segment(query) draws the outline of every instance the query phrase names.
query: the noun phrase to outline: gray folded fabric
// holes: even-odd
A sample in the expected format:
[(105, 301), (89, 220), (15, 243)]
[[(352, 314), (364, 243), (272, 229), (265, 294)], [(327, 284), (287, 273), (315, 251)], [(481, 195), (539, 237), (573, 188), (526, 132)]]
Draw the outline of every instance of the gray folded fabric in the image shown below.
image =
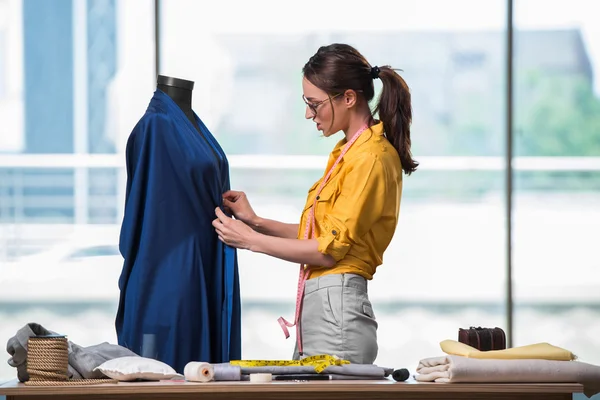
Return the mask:
[[(350, 375), (328, 374), (323, 373), (319, 374), (313, 373), (308, 374), (298, 374), (298, 376), (306, 375), (309, 376), (322, 375), (330, 377), (331, 380), (383, 380), (388, 378), (382, 377), (356, 376)], [(250, 381), (250, 375), (241, 375), (240, 381)], [(277, 375), (273, 375), (274, 381), (277, 376), (296, 376), (296, 374), (281, 374)], [(303, 379), (298, 379), (301, 380)]]
[(314, 367), (308, 366), (259, 366), (255, 367), (241, 367), (241, 375), (247, 375), (255, 373), (270, 373), (274, 375), (284, 375), (309, 374), (316, 373)]
[[(382, 378), (389, 376), (393, 371), (393, 369), (380, 367), (372, 364), (345, 364), (340, 366), (334, 365), (326, 367), (322, 373), (327, 374), (343, 376), (350, 376), (350, 379), (358, 379), (358, 377), (363, 377), (367, 379)], [(256, 367), (242, 367), (240, 372), (244, 375), (255, 373), (270, 373), (274, 375), (289, 375), (312, 374), (316, 374), (314, 367), (310, 366), (260, 366)]]
[[(68, 370), (68, 376), (72, 379), (92, 379), (105, 378), (105, 375), (98, 371), (93, 370), (104, 362), (111, 359), (128, 356), (139, 356), (128, 349), (118, 345), (110, 344), (106, 342), (88, 347), (83, 347), (69, 341), (68, 346), (69, 361)], [(33, 336), (37, 336), (58, 335), (58, 333), (51, 331), (36, 323), (29, 323), (17, 331), (16, 335), (8, 340), (6, 349), (11, 356), (8, 360), (8, 364), (17, 369), (17, 376), (20, 382), (24, 382), (29, 380), (29, 375), (26, 368), (28, 339)]]
[(353, 375), (333, 374), (329, 374), (332, 378), (332, 380), (375, 380), (386, 379), (386, 377), (382, 376), (365, 376)]
[(346, 364), (339, 366), (336, 365), (328, 366), (323, 372), (323, 373), (339, 375), (350, 375), (355, 377), (359, 376), (372, 377), (379, 377), (381, 378), (389, 376), (393, 371), (393, 369), (389, 368), (380, 367), (376, 365), (370, 364)]

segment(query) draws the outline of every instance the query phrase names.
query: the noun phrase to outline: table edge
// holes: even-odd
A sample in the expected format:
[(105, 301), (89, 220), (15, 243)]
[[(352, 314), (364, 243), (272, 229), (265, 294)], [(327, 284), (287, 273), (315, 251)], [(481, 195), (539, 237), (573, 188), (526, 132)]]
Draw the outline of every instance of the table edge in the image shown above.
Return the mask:
[(319, 393), (327, 392), (331, 393), (350, 392), (388, 393), (392, 392), (405, 393), (434, 393), (440, 390), (447, 392), (460, 393), (553, 393), (563, 394), (582, 393), (584, 386), (578, 383), (454, 383), (410, 382), (349, 380), (321, 382), (276, 382), (262, 383), (240, 382), (216, 382), (204, 383), (182, 382), (124, 382), (95, 385), (55, 386), (27, 386), (14, 380), (0, 384), (0, 395), (10, 396), (29, 395), (37, 395), (118, 394), (183, 393), (276, 393), (288, 392)]

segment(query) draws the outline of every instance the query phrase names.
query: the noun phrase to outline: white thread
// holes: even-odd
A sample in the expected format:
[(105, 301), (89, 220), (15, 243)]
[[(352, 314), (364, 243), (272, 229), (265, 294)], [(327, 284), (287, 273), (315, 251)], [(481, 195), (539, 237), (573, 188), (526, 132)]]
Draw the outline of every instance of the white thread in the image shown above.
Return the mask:
[(271, 382), (272, 380), (272, 374), (270, 373), (255, 373), (249, 375), (250, 377), (250, 382), (261, 383), (267, 382)]
[(185, 366), (184, 373), (185, 379), (188, 381), (197, 382), (201, 382), (205, 383), (214, 380), (214, 369), (212, 365), (208, 363), (204, 362), (190, 362)]

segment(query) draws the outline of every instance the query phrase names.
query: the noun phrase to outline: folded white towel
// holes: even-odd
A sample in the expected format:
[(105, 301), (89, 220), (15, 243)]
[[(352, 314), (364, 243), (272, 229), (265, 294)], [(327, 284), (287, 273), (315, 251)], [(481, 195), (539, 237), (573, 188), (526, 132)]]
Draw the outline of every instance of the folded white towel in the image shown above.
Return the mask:
[(584, 387), (584, 394), (589, 397), (600, 392), (600, 366), (593, 365), (578, 361), (561, 361), (534, 359), (475, 359), (452, 355), (428, 358), (420, 361), (416, 371), (415, 380), (425, 382), (459, 383), (457, 382), (481, 383), (581, 383)]

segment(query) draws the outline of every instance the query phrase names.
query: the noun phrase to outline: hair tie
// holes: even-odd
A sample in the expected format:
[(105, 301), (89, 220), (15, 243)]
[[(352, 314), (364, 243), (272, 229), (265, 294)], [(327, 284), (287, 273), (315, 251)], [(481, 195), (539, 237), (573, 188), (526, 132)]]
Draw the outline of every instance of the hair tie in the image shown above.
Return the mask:
[(372, 79), (378, 79), (379, 77), (380, 72), (380, 68), (377, 66), (375, 66), (371, 68), (370, 76), (371, 74)]

